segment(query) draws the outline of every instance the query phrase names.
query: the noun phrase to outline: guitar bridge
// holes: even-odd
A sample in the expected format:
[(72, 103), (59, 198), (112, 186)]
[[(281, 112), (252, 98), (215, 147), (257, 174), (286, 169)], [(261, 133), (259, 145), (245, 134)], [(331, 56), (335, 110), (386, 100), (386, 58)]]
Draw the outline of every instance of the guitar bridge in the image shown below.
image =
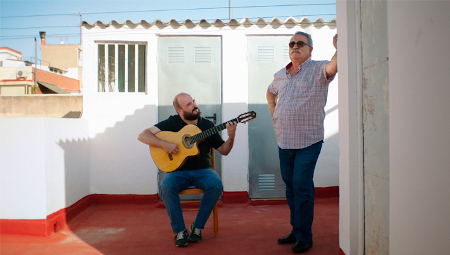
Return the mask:
[(167, 153), (170, 160), (171, 162), (173, 160), (173, 156), (169, 153)]

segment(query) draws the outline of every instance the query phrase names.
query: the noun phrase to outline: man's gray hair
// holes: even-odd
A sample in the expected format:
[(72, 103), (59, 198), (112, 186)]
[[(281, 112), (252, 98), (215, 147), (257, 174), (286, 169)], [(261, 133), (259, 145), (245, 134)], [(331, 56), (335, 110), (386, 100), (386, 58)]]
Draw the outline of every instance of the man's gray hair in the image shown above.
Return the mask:
[(305, 32), (297, 31), (291, 39), (297, 35), (303, 35), (307, 37), (308, 41), (308, 45), (311, 47), (313, 47), (313, 42), (310, 34), (309, 34)]

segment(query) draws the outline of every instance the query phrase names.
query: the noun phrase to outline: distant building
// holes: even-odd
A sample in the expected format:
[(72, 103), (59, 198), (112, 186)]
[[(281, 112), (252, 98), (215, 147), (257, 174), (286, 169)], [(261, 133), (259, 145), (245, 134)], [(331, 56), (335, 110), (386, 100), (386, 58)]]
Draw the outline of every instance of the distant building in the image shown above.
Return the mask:
[(9, 67), (22, 66), (23, 64), (23, 59), (21, 53), (21, 52), (16, 51), (7, 47), (0, 47), (0, 67)]
[(23, 60), (21, 52), (12, 49), (7, 47), (0, 47), (0, 95), (16, 95), (31, 94), (31, 90), (34, 84), (33, 79), (33, 69), (28, 63)]
[[(40, 94), (57, 94), (80, 93), (80, 84), (78, 67), (78, 54), (65, 54), (60, 51), (56, 51), (56, 53), (50, 53), (51, 47), (46, 47), (44, 56), (59, 55), (59, 59), (74, 59), (66, 61), (69, 64), (63, 65), (64, 61), (54, 61), (57, 66), (53, 67), (49, 66), (38, 66), (37, 69), (36, 85), (38, 86), (35, 93)], [(23, 95), (32, 94), (32, 90), (35, 84), (34, 77), (35, 69), (32, 63), (23, 60), (21, 52), (15, 50), (8, 47), (0, 47), (0, 95), (4, 96), (13, 95)], [(74, 67), (67, 67), (73, 65), (75, 63)], [(76, 53), (79, 47), (73, 47), (77, 48)], [(52, 59), (50, 56), (48, 59)]]
[(42, 66), (48, 66), (49, 71), (58, 73), (71, 78), (79, 80), (81, 84), (82, 77), (81, 72), (82, 74), (81, 48), (79, 44), (46, 44), (45, 32), (40, 32), (41, 41), (41, 45), (39, 46), (41, 50)]

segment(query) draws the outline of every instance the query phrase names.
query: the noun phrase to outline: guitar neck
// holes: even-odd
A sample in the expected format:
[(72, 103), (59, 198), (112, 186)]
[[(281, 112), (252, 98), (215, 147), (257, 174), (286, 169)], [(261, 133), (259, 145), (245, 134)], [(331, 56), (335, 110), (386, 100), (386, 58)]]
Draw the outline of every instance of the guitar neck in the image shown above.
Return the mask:
[(225, 129), (226, 127), (226, 123), (231, 122), (238, 122), (238, 119), (236, 118), (221, 124), (195, 135), (191, 137), (191, 142), (194, 143), (198, 142), (216, 133)]

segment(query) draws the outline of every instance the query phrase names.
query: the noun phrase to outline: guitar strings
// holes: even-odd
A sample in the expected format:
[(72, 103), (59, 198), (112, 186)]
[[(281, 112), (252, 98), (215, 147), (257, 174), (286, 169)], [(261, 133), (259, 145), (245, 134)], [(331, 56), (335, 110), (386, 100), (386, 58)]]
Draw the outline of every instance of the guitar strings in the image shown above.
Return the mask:
[(213, 127), (193, 136), (191, 136), (191, 143), (195, 143), (204, 139), (216, 133), (217, 132), (222, 130), (226, 128), (226, 123), (230, 122), (234, 122), (238, 123), (244, 120), (247, 120), (244, 123), (256, 117), (256, 113), (252, 111), (250, 114), (242, 114), (237, 118), (231, 120), (227, 122), (221, 124), (217, 126)]

